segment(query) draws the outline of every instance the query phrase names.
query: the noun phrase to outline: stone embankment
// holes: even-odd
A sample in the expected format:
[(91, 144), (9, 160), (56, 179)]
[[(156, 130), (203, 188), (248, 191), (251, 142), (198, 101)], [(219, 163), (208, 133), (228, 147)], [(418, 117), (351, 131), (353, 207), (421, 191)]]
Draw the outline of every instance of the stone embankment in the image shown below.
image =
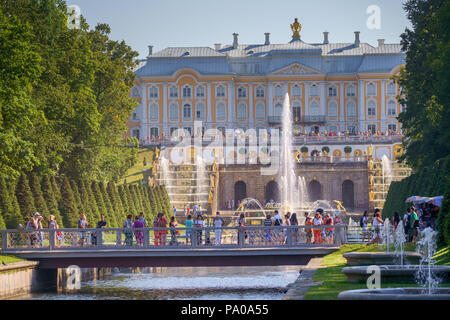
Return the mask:
[(285, 300), (303, 300), (305, 294), (311, 286), (321, 285), (323, 282), (314, 282), (313, 277), (316, 270), (324, 267), (321, 266), (322, 258), (313, 258), (308, 264), (300, 269), (300, 274), (296, 281), (288, 285), (286, 289), (287, 291), (285, 295), (282, 299)]

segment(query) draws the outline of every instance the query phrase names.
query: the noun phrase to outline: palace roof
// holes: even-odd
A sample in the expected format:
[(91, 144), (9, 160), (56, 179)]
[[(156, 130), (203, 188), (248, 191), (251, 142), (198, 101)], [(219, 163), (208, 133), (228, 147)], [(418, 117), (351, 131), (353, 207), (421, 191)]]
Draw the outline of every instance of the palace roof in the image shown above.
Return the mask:
[(205, 75), (212, 74), (263, 75), (270, 74), (295, 63), (305, 67), (309, 73), (330, 74), (341, 74), (390, 72), (394, 67), (404, 63), (406, 55), (401, 49), (401, 44), (384, 44), (378, 47), (374, 47), (366, 43), (354, 44), (356, 43), (331, 43), (327, 44), (319, 43), (309, 44), (298, 40), (283, 44), (253, 44), (227, 45), (217, 50), (207, 47), (170, 47), (151, 55), (142, 61), (136, 71), (137, 76), (147, 77), (171, 75), (178, 70), (184, 68), (191, 68)]

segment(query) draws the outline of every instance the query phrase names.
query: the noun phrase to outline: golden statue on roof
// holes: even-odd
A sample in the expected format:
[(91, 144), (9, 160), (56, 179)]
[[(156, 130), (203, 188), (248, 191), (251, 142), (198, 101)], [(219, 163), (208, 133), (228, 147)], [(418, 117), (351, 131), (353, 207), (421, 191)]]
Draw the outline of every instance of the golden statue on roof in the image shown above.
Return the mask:
[(293, 33), (292, 39), (293, 38), (294, 40), (299, 39), (300, 39), (300, 32), (302, 28), (302, 25), (298, 22), (298, 18), (295, 18), (295, 19), (294, 23), (290, 25)]

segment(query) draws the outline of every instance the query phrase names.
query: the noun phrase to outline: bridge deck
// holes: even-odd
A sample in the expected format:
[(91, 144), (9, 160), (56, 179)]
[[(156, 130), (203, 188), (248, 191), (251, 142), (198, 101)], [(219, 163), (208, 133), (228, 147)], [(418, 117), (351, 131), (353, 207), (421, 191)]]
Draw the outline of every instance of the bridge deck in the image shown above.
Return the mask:
[(331, 247), (310, 246), (312, 247), (278, 248), (229, 248), (173, 249), (168, 248), (154, 249), (128, 249), (80, 250), (28, 251), (13, 252), (16, 256), (30, 260), (39, 261), (41, 268), (64, 268), (74, 264), (82, 268), (95, 267), (165, 267), (204, 266), (251, 266), (302, 265), (307, 264), (311, 258), (323, 256), (339, 248)]

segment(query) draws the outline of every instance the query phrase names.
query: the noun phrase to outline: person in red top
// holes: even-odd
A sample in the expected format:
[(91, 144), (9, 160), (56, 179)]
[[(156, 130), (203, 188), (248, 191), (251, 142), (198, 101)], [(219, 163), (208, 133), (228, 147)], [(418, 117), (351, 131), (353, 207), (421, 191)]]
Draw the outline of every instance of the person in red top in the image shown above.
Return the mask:
[[(332, 244), (333, 242), (333, 234), (334, 228), (326, 228), (325, 233), (326, 239), (326, 243), (328, 244)], [(327, 213), (325, 217), (324, 225), (334, 225), (334, 222), (332, 217), (331, 217), (329, 213)]]
[[(158, 227), (162, 228), (167, 228), (167, 224), (168, 222), (166, 218), (164, 217), (164, 213), (160, 213), (160, 217), (158, 221)], [(166, 241), (168, 232), (166, 229), (164, 230), (160, 230), (159, 234), (160, 234), (161, 245), (164, 246), (166, 245)]]
[[(306, 243), (310, 244), (311, 242), (312, 244), (312, 230), (311, 228), (307, 228), (306, 230), (305, 228), (306, 234)], [(304, 215), (305, 217), (305, 226), (310, 226), (314, 224), (312, 220), (312, 218), (310, 218), (308, 213), (306, 211)]]

